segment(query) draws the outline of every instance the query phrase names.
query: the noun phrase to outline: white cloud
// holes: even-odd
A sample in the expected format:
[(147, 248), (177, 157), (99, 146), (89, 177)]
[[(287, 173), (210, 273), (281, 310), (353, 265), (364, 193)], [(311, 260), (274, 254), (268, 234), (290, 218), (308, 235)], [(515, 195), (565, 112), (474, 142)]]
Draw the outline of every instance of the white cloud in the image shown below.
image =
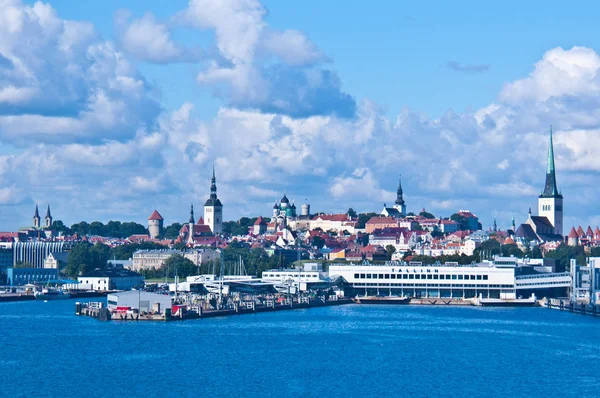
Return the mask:
[[(60, 19), (48, 4), (28, 6), (15, 1), (0, 8), (0, 135), (4, 150), (0, 160), (0, 202), (17, 210), (8, 222), (18, 226), (24, 223), (19, 214), (26, 213), (28, 222), (33, 201), (50, 202), (56, 216), (68, 222), (108, 218), (144, 220), (154, 207), (170, 222), (186, 220), (190, 202), (204, 202), (208, 193), (211, 165), (216, 162), (218, 192), (225, 205), (225, 219), (271, 213), (267, 204), (280, 197), (283, 186), (299, 198), (308, 198), (314, 211), (344, 211), (350, 206), (359, 211), (379, 211), (381, 204), (394, 201), (398, 174), (403, 174), (403, 185), (409, 211), (418, 211), (425, 206), (435, 214), (448, 215), (459, 208), (469, 208), (485, 219), (494, 209), (523, 218), (544, 183), (549, 124), (554, 125), (559, 187), (563, 192), (569, 220), (584, 220), (597, 212), (596, 201), (600, 191), (592, 182), (600, 178), (600, 164), (597, 159), (600, 116), (597, 83), (598, 56), (592, 49), (550, 49), (529, 76), (506, 85), (495, 102), (474, 112), (456, 113), (450, 111), (435, 120), (405, 108), (392, 121), (374, 101), (346, 99), (353, 105), (351, 115), (335, 113), (343, 97), (337, 76), (314, 65), (326, 60), (321, 51), (301, 31), (275, 30), (267, 25), (265, 9), (256, 1), (230, 1), (216, 2), (191, 1), (188, 8), (167, 24), (147, 16), (129, 22), (131, 44), (139, 43), (138, 58), (159, 60), (162, 51), (171, 58), (181, 55), (171, 37), (168, 24), (185, 21), (197, 28), (214, 30), (219, 53), (198, 76), (201, 82), (222, 90), (227, 102), (211, 120), (196, 119), (193, 104), (184, 102), (178, 110), (162, 111), (154, 90), (116, 47), (100, 37), (91, 24)], [(137, 42), (145, 28), (157, 42)]]
[(136, 59), (149, 62), (162, 64), (176, 62), (194, 62), (202, 59), (202, 53), (199, 48), (192, 50), (184, 48), (178, 45), (173, 41), (168, 27), (166, 24), (158, 22), (151, 13), (147, 13), (138, 19), (131, 19), (131, 14), (125, 10), (119, 10), (115, 16), (115, 22), (118, 40), (123, 50)]
[(219, 56), (211, 59), (197, 77), (199, 85), (212, 87), (215, 95), (225, 100), (227, 105), (235, 108), (256, 109), (268, 113), (279, 113), (297, 117), (332, 114), (345, 117), (354, 117), (356, 106), (354, 98), (342, 91), (340, 81), (336, 73), (315, 66), (320, 62), (329, 60), (303, 33), (293, 30), (280, 31), (269, 27), (264, 18), (267, 12), (257, 0), (227, 0), (216, 2), (208, 0), (190, 0), (188, 7), (173, 18), (174, 22), (198, 28), (214, 31)]
[(112, 43), (103, 40), (89, 23), (61, 19), (50, 5), (38, 2), (31, 6), (14, 1), (0, 8), (0, 126), (0, 139), (20, 145), (26, 145), (28, 140), (51, 142), (73, 138), (83, 141), (97, 141), (105, 137), (132, 136), (139, 128), (152, 123), (160, 108), (152, 88), (114, 47)]
[(529, 77), (506, 84), (500, 94), (500, 98), (504, 101), (510, 103), (527, 100), (538, 101), (544, 101), (552, 97), (559, 97), (565, 95), (573, 95), (598, 93), (600, 87), (598, 83), (597, 74), (600, 64), (600, 56), (592, 49), (578, 46), (566, 51), (559, 47), (546, 52), (543, 57), (535, 66), (534, 70)]
[(301, 32), (294, 30), (286, 30), (284, 31), (269, 31), (265, 36), (263, 47), (267, 54), (271, 54), (278, 57), (290, 65), (308, 65), (328, 60), (319, 48)]

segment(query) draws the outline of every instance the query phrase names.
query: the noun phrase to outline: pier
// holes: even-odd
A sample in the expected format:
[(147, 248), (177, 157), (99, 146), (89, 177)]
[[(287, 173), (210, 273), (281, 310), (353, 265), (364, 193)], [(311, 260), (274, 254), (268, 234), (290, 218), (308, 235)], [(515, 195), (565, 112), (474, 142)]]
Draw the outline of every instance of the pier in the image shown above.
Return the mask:
[(167, 321), (209, 318), (238, 315), (311, 308), (352, 304), (352, 299), (322, 296), (317, 298), (303, 297), (294, 297), (283, 300), (269, 299), (260, 304), (255, 301), (244, 301), (236, 302), (224, 309), (209, 308), (205, 305), (198, 305), (187, 308), (187, 305), (175, 305), (171, 308), (166, 308), (162, 313), (158, 307), (155, 311), (146, 312), (134, 310), (124, 311), (110, 311), (103, 302), (75, 303), (75, 315), (91, 317), (103, 321)]
[(545, 307), (552, 309), (571, 312), (581, 314), (583, 315), (600, 316), (600, 305), (594, 305), (584, 302), (573, 302), (566, 299), (548, 299), (544, 301), (542, 300), (540, 304)]

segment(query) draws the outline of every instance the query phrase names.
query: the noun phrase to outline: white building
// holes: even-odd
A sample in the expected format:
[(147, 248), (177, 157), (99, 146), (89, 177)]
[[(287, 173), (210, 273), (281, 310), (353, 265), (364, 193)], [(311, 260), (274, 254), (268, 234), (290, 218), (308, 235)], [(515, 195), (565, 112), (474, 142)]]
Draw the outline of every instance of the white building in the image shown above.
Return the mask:
[(120, 308), (138, 309), (142, 312), (150, 312), (151, 310), (158, 309), (158, 312), (162, 314), (166, 308), (171, 309), (171, 296), (147, 292), (137, 290), (139, 291), (133, 291), (110, 294), (107, 296), (108, 310), (115, 310), (119, 307)]
[(356, 294), (373, 296), (378, 295), (391, 295), (415, 297), (464, 298), (480, 297), (489, 298), (501, 298), (512, 299), (516, 298), (515, 275), (514, 268), (495, 266), (491, 263), (481, 264), (474, 266), (461, 266), (455, 263), (427, 265), (416, 263), (389, 262), (385, 265), (342, 265), (334, 264), (329, 267), (329, 277), (341, 276), (353, 286)]
[(222, 230), (223, 216), (223, 206), (221, 202), (217, 196), (217, 191), (215, 173), (214, 166), (213, 169), (213, 173), (211, 182), (210, 195), (204, 206), (204, 219), (205, 225), (209, 226), (213, 234), (217, 235), (221, 234)]
[(322, 271), (322, 265), (318, 263), (304, 263), (302, 268), (298, 269), (274, 269), (262, 272), (262, 280), (266, 282), (285, 283), (291, 282), (295, 283), (302, 282), (316, 282), (320, 280), (325, 280), (328, 274)]
[(199, 248), (201, 249), (184, 250), (186, 251), (172, 249), (156, 250), (139, 250), (133, 253), (133, 262), (132, 269), (136, 271), (153, 268), (157, 269), (161, 268), (167, 259), (174, 255), (181, 255), (193, 262), (197, 266), (210, 261), (220, 258), (220, 252), (214, 249)]
[(355, 232), (356, 221), (352, 220), (351, 217), (346, 214), (331, 214), (327, 215), (318, 215), (312, 218), (309, 223), (309, 229), (312, 230), (319, 228), (325, 232), (330, 231), (334, 231), (338, 233), (345, 231), (351, 234)]
[(62, 270), (66, 265), (68, 260), (69, 252), (59, 252), (55, 253), (50, 253), (44, 261), (44, 268)]
[(78, 282), (92, 290), (101, 291), (140, 289), (144, 287), (144, 279), (142, 275), (124, 268), (108, 268), (106, 269), (96, 269), (82, 276), (78, 277)]

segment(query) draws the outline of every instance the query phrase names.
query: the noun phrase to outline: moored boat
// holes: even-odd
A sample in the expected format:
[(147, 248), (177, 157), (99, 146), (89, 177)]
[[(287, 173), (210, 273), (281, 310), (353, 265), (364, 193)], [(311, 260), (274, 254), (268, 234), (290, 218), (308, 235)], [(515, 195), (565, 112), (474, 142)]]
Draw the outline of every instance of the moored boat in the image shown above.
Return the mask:
[(352, 299), (355, 303), (360, 304), (409, 304), (411, 299), (410, 297), (388, 296), (357, 296)]
[(69, 293), (62, 291), (64, 290), (50, 288), (46, 288), (39, 292), (34, 292), (34, 296), (36, 300), (55, 300), (68, 299), (71, 297)]

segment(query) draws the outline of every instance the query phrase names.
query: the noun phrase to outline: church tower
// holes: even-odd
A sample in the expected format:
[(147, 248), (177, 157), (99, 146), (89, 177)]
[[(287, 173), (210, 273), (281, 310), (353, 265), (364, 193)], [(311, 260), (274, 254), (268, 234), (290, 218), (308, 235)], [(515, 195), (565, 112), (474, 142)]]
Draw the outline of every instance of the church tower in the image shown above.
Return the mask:
[(52, 218), (50, 210), (50, 206), (48, 204), (47, 211), (45, 218), (45, 228), (50, 228), (52, 225), (53, 218)]
[(405, 202), (403, 198), (403, 192), (401, 184), (401, 175), (399, 178), (399, 185), (397, 191), (397, 196), (394, 207), (395, 208), (400, 212), (403, 217), (407, 216), (406, 215), (406, 207)]
[(547, 218), (554, 227), (554, 234), (561, 235), (563, 234), (563, 197), (557, 188), (555, 172), (554, 156), (552, 134), (552, 128), (550, 128), (550, 137), (547, 164), (546, 180), (544, 189), (538, 199), (538, 215)]
[(41, 218), (39, 214), (37, 203), (35, 209), (35, 210), (33, 218), (33, 227), (36, 228), (40, 228)]
[(217, 195), (215, 172), (214, 165), (213, 167), (213, 173), (211, 182), (210, 195), (209, 199), (206, 202), (204, 208), (204, 219), (205, 225), (209, 226), (213, 234), (220, 234), (222, 231), (222, 210), (223, 206)]
[(195, 224), (195, 220), (194, 213), (193, 202), (191, 205), (190, 211), (190, 215), (189, 224)]

